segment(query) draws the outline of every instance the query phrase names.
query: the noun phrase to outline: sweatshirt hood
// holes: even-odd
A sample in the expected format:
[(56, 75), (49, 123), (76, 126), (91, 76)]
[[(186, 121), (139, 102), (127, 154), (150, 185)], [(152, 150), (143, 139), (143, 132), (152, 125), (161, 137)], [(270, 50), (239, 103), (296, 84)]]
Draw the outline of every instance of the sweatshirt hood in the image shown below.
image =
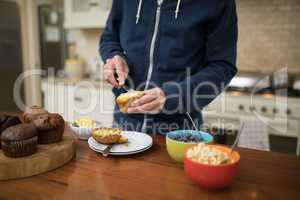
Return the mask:
[[(139, 0), (139, 1), (136, 17), (136, 24), (138, 24), (140, 19), (141, 13), (142, 8), (143, 0)], [(177, 3), (174, 17), (175, 17), (176, 20), (178, 17), (178, 15), (180, 11), (181, 0), (177, 0)], [(159, 0), (157, 1), (162, 1), (163, 3), (163, 0)]]

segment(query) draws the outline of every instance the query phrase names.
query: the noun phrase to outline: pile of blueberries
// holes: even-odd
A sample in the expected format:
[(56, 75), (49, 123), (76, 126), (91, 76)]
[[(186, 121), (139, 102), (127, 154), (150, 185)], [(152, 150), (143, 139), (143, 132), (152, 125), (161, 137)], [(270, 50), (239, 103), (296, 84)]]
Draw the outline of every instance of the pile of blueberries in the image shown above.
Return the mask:
[(202, 139), (201, 135), (196, 136), (198, 135), (196, 135), (189, 134), (185, 134), (181, 135), (176, 135), (170, 138), (174, 140), (188, 143), (189, 142), (193, 142), (198, 143), (203, 141), (203, 137)]

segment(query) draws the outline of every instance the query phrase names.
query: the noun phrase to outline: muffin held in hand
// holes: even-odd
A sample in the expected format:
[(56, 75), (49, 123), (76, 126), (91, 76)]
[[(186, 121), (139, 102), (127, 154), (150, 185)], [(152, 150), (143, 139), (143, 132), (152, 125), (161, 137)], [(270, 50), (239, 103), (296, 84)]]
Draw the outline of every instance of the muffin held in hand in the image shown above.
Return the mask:
[(136, 99), (137, 99), (143, 96), (144, 94), (144, 92), (142, 91), (130, 91), (126, 93), (124, 93), (122, 94), (117, 97), (116, 101), (119, 107), (121, 112), (126, 112), (126, 110), (130, 104), (132, 102)]
[(18, 117), (14, 116), (4, 115), (0, 115), (0, 150), (1, 148), (1, 135), (3, 131), (10, 127), (21, 123), (21, 121)]
[(37, 106), (33, 106), (29, 107), (26, 107), (24, 112), (23, 115), (23, 120), (25, 123), (29, 123), (35, 120), (38, 116), (43, 114), (47, 114), (48, 112), (41, 107)]
[(37, 134), (38, 136), (37, 128), (32, 124), (20, 124), (18, 125), (9, 127), (2, 133), (1, 137), (2, 141), (1, 142), (4, 155), (8, 157), (21, 157), (28, 156), (34, 154), (37, 150), (37, 143), (38, 139)]
[(61, 141), (64, 131), (65, 123), (63, 117), (58, 114), (50, 113), (46, 114), (44, 114), (37, 116), (33, 122), (33, 124), (37, 127), (38, 133), (38, 143), (41, 144), (49, 144)]

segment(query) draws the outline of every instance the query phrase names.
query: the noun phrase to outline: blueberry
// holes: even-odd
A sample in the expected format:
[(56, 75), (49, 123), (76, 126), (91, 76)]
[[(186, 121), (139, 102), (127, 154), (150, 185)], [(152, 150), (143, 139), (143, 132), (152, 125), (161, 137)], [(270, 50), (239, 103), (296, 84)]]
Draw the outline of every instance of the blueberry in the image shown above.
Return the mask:
[(177, 136), (176, 137), (175, 135), (172, 139), (177, 140), (181, 138)]

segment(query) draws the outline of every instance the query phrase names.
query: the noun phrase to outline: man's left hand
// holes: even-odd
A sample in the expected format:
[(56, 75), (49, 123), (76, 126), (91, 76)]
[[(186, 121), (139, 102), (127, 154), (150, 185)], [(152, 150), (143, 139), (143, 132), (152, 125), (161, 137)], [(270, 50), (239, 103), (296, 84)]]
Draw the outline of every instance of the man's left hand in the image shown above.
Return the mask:
[(129, 107), (128, 107), (126, 112), (129, 113), (140, 113), (157, 114), (161, 112), (163, 108), (166, 101), (166, 97), (164, 91), (160, 88), (156, 87), (156, 88), (145, 90), (145, 95), (138, 99), (132, 102)]

